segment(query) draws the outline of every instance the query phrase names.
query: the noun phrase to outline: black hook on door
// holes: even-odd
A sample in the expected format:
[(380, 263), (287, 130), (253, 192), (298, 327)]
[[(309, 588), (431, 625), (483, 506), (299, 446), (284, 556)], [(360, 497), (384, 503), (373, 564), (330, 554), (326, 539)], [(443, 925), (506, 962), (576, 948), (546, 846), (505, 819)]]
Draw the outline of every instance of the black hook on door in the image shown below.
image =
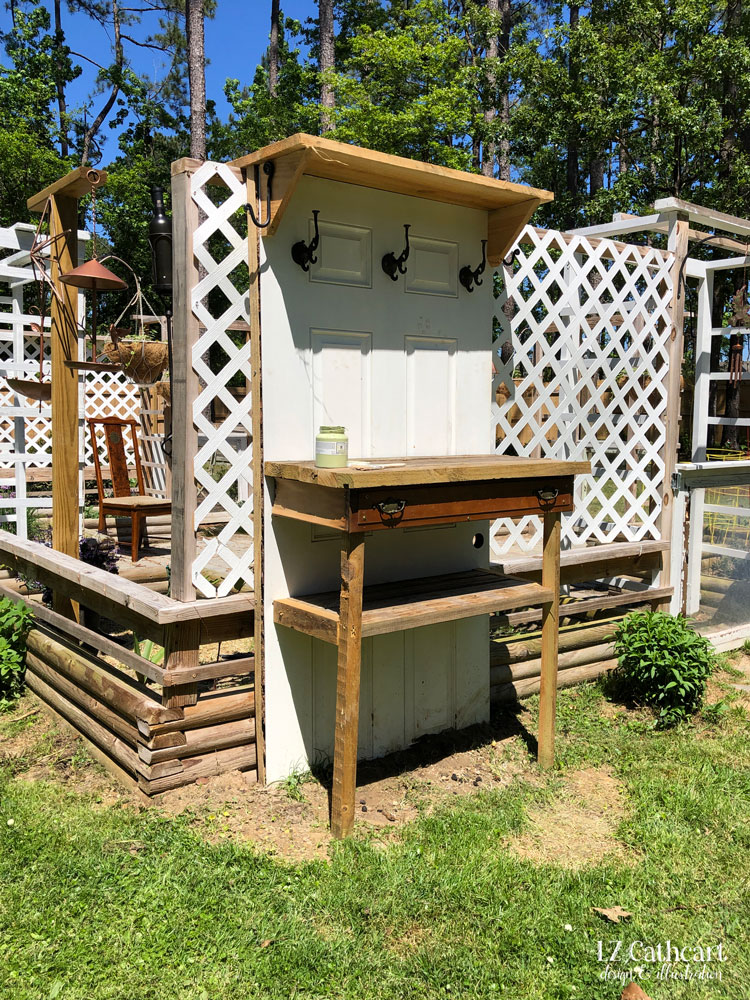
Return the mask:
[(482, 258), (481, 262), (476, 269), (472, 269), (467, 264), (459, 270), (459, 280), (461, 284), (469, 292), (473, 292), (473, 285), (479, 286), (483, 283), (480, 276), (484, 273), (486, 266), (486, 247), (487, 239), (481, 240), (482, 250)]
[[(269, 226), (271, 219), (272, 181), (275, 171), (275, 165), (274, 161), (270, 160), (263, 163), (263, 173), (267, 176), (266, 193), (266, 221), (262, 222), (256, 216), (253, 206), (248, 203), (245, 207), (252, 221), (257, 228), (265, 228)], [(255, 167), (255, 185), (256, 193), (259, 189), (259, 175), (258, 164)]]
[(410, 249), (409, 240), (409, 234), (410, 224), (404, 224), (405, 238), (405, 246), (398, 259), (392, 251), (384, 255), (382, 259), (382, 269), (393, 281), (397, 281), (399, 273), (404, 275), (408, 269), (404, 265), (409, 256)]
[(319, 245), (320, 238), (319, 234), (318, 221), (319, 210), (313, 210), (314, 230), (314, 236), (309, 245), (303, 240), (296, 242), (292, 247), (291, 251), (292, 259), (301, 267), (303, 271), (308, 271), (311, 263), (317, 263), (317, 258), (315, 252)]

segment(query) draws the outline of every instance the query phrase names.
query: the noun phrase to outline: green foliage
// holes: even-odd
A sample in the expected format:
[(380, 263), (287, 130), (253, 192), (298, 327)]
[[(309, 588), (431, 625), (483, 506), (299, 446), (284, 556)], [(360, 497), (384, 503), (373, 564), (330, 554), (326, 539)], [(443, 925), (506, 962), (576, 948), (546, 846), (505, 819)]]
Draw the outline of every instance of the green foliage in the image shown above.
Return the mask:
[(707, 680), (715, 664), (715, 654), (708, 639), (698, 634), (681, 615), (676, 617), (661, 612), (639, 611), (627, 616), (617, 630), (614, 646), (620, 662), (611, 677), (617, 691), (638, 703), (650, 706), (657, 714), (657, 721), (660, 726), (671, 726), (687, 718), (701, 707)]
[(22, 602), (14, 602), (2, 597), (0, 601), (0, 711), (6, 710), (21, 694), (23, 687), (23, 677), (25, 668), (26, 638), (33, 621), (31, 610)]

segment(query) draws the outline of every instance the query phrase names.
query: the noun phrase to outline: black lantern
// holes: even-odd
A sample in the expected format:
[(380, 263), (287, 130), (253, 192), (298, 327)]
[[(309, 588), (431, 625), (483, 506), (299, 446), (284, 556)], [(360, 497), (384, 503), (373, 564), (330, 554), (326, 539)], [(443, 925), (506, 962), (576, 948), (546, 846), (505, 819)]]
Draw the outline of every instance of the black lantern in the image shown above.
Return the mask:
[[(164, 210), (163, 189), (158, 186), (152, 186), (151, 192), (154, 211), (149, 224), (149, 238), (152, 254), (152, 265), (154, 288), (158, 295), (164, 299), (169, 365), (170, 391), (173, 380), (172, 334), (172, 293), (173, 289), (172, 272), (172, 226), (171, 219), (167, 217)], [(163, 449), (171, 462), (172, 444), (172, 435), (170, 430), (165, 435)]]
[(171, 297), (173, 285), (172, 280), (172, 226), (171, 219), (166, 216), (164, 208), (163, 189), (154, 185), (151, 190), (154, 211), (149, 226), (149, 238), (152, 254), (153, 278), (155, 291), (162, 296)]

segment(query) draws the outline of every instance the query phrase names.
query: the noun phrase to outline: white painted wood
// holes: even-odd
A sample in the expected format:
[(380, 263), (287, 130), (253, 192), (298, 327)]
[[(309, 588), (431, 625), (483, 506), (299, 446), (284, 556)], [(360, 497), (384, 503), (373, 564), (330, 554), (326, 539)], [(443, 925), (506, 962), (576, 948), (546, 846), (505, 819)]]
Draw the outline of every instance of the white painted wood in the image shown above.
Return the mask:
[(407, 271), (404, 282), (404, 291), (412, 293), (458, 297), (458, 244), (450, 241), (430, 239), (423, 236), (410, 234), (410, 253)]
[[(372, 283), (372, 231), (365, 228), (319, 219), (319, 229), (320, 243), (316, 253), (317, 261), (310, 266), (309, 279), (313, 282), (371, 287)], [(314, 225), (311, 217), (308, 223), (308, 242), (314, 238)]]
[(438, 454), (456, 454), (457, 397), (456, 374), (456, 360), (458, 344), (457, 339), (407, 336), (404, 342), (407, 372), (406, 387), (406, 455), (414, 457)]
[[(501, 268), (502, 288), (494, 312), (499, 333), (493, 346), (492, 428), (498, 453), (591, 460), (593, 474), (576, 478), (575, 514), (563, 516), (563, 543), (565, 547), (618, 540), (636, 541), (659, 538), (665, 463), (661, 456), (665, 427), (673, 253), (635, 248), (608, 240), (590, 240), (527, 227), (520, 239), (514, 266)], [(499, 521), (493, 526), (493, 554), (498, 558), (508, 551), (539, 551), (542, 536), (540, 518), (526, 518), (519, 522)], [(510, 392), (498, 404), (497, 390), (504, 385)]]
[[(276, 235), (261, 239), (264, 443), (266, 460), (312, 459), (316, 429), (322, 422), (348, 426), (351, 457), (388, 457), (411, 454), (487, 454), (492, 448), (486, 413), (487, 380), (491, 365), (492, 282), (488, 279), (471, 294), (408, 294), (405, 289), (416, 259), (407, 260), (407, 274), (394, 283), (380, 268), (382, 255), (397, 248), (406, 221), (420, 240), (457, 245), (456, 264), (476, 258), (486, 231), (486, 213), (305, 176), (295, 192)], [(264, 561), (266, 653), (266, 759), (268, 780), (276, 780), (330, 745), (335, 678), (330, 649), (273, 624), (272, 600), (339, 587), (339, 537), (314, 537), (308, 525), (270, 516), (270, 496), (267, 492)], [(380, 755), (407, 746), (417, 731), (485, 721), (489, 713), (488, 618), (484, 617), (419, 630), (407, 652), (407, 633), (374, 637), (363, 644), (362, 707), (360, 714), (360, 756)], [(376, 533), (366, 539), (365, 580), (374, 582), (488, 566), (488, 547), (478, 550), (470, 544), (475, 532), (489, 529), (482, 523), (444, 528)], [(291, 260), (291, 244), (309, 237), (311, 208), (320, 209), (321, 219), (372, 232), (372, 287), (313, 281)], [(429, 687), (421, 706), (414, 690)], [(435, 667), (442, 680), (429, 679)]]

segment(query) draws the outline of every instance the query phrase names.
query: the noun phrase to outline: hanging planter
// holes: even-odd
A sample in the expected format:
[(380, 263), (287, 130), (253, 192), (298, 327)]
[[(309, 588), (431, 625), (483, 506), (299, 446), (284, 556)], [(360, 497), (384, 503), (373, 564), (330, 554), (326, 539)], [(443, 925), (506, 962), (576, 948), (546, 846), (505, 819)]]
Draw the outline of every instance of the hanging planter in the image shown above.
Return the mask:
[(6, 382), (11, 389), (19, 395), (39, 401), (46, 402), (51, 401), (52, 389), (51, 383), (38, 381), (10, 378), (6, 378)]
[(102, 353), (112, 362), (119, 365), (122, 371), (138, 386), (150, 386), (159, 381), (168, 363), (168, 346), (165, 342), (123, 338), (118, 337), (115, 331), (111, 329), (112, 341), (104, 346)]

